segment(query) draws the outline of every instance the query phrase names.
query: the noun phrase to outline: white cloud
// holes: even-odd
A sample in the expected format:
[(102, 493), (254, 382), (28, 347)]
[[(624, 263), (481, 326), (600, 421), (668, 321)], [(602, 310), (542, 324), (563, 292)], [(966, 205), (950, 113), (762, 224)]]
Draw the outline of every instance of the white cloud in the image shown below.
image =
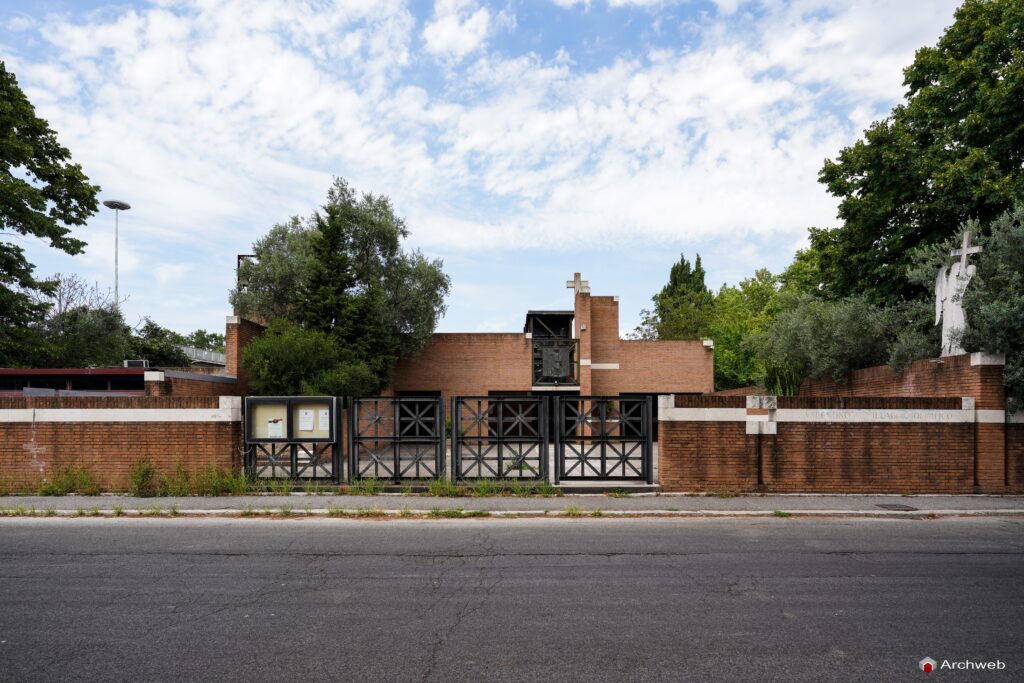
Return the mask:
[(433, 20), (426, 24), (423, 31), (423, 38), (428, 52), (456, 59), (460, 59), (484, 46), (490, 29), (492, 17), (490, 11), (467, 0), (436, 0)]
[(37, 27), (37, 22), (31, 17), (23, 15), (15, 15), (8, 20), (5, 24), (6, 29), (12, 32), (22, 32)]
[[(774, 236), (793, 245), (808, 226), (834, 224), (835, 202), (816, 181), (821, 162), (854, 140), (863, 127), (889, 110), (901, 93), (902, 68), (951, 21), (955, 0), (915, 5), (872, 0), (767, 0), (758, 16), (738, 13), (701, 19), (699, 41), (682, 47), (636, 48), (583, 68), (564, 47), (548, 58), (528, 48), (489, 50), (489, 39), (516, 26), (513, 13), (462, 0), (437, 3), (420, 40), (413, 15), (399, 1), (330, 3), (278, 0), (170, 0), (146, 9), (51, 17), (31, 36), (47, 45), (37, 53), (0, 51), (39, 110), (105, 194), (130, 201), (134, 208), (122, 223), (122, 280), (135, 283), (138, 304), (157, 300), (161, 288), (218, 294), (230, 287), (232, 259), (273, 223), (318, 205), (334, 173), (346, 177), (358, 188), (391, 195), (398, 210), (407, 216), (417, 244), (438, 252), (617, 245), (673, 245)], [(109, 213), (103, 213), (82, 234), (91, 243), (82, 264), (95, 273), (110, 273)], [(197, 262), (188, 273), (178, 267), (190, 257)]]

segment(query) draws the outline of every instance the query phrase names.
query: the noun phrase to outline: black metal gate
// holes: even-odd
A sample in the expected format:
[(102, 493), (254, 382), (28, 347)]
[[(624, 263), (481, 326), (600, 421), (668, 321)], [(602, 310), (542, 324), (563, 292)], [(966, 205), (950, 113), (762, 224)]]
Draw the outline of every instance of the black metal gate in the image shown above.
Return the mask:
[(444, 406), (441, 397), (391, 397), (360, 397), (351, 399), (349, 414), (349, 480), (371, 478), (398, 482), (402, 480), (435, 478), (445, 474), (445, 425)]
[(625, 397), (581, 397), (558, 397), (555, 401), (556, 466), (555, 483), (565, 480), (618, 481), (638, 480), (653, 484), (652, 401), (651, 396)]
[(287, 478), (295, 480), (318, 479), (329, 479), (336, 482), (341, 482), (341, 463), (338, 445), (331, 443), (293, 443), (289, 444), (271, 443), (257, 443), (248, 445), (246, 452), (245, 470), (252, 479), (271, 478)]
[(492, 397), (455, 397), (452, 405), (453, 473), (456, 480), (484, 478), (546, 479), (548, 472), (548, 444), (545, 402), (543, 397), (496, 396)]

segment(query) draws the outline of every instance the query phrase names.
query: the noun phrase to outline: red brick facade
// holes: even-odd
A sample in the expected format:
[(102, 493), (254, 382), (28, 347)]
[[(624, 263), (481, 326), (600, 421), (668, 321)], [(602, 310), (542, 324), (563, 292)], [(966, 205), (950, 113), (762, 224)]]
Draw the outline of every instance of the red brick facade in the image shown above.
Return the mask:
[(0, 423), (0, 487), (10, 492), (32, 492), (49, 478), (71, 466), (87, 469), (102, 489), (126, 490), (129, 470), (136, 461), (149, 460), (161, 471), (171, 473), (179, 463), (192, 473), (213, 466), (236, 470), (240, 467), (242, 439), (240, 410), (227, 407), (231, 399), (199, 397), (71, 397), (49, 398), (0, 397), (0, 411), (5, 417)]
[(264, 332), (266, 327), (257, 322), (236, 316), (231, 316), (227, 319), (225, 339), (226, 364), (225, 371), (228, 376), (237, 378), (238, 382), (239, 395), (244, 395), (248, 393), (248, 379), (247, 374), (242, 365), (242, 353), (245, 347)]
[[(705, 393), (713, 390), (713, 351), (701, 341), (644, 341), (619, 339), (618, 298), (611, 296), (595, 296), (582, 292), (575, 295), (574, 326), (580, 346), (579, 393), (583, 395), (615, 395), (623, 393)], [(397, 392), (440, 391), (446, 400), (454, 396), (486, 395), (492, 391), (532, 392), (532, 342), (526, 333), (438, 333), (419, 356), (400, 360), (394, 372), (393, 390)], [(575, 387), (561, 386), (560, 390), (578, 391)]]

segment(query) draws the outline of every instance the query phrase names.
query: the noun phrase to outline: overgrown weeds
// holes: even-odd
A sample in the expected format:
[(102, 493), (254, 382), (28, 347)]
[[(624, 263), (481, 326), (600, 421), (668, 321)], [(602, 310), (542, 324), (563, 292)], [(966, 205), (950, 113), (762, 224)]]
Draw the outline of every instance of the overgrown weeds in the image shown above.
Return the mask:
[(562, 491), (546, 481), (539, 481), (510, 478), (508, 479), (482, 479), (470, 480), (464, 485), (460, 485), (441, 479), (431, 481), (429, 486), (428, 495), (439, 497), (460, 497), (468, 495), (475, 497), (509, 496), (524, 497), (538, 496), (543, 497), (562, 496)]
[(436, 497), (461, 497), (466, 495), (466, 489), (451, 482), (446, 479), (439, 478), (430, 481), (428, 488), (428, 495)]
[(357, 479), (348, 486), (347, 493), (354, 495), (375, 496), (384, 492), (385, 486), (384, 482), (375, 478), (367, 478), (363, 479)]
[(428, 516), (432, 518), (462, 518), (485, 517), (489, 517), (491, 512), (483, 510), (465, 510), (461, 507), (457, 508), (444, 508), (434, 507), (428, 512)]
[(70, 466), (57, 472), (43, 482), (38, 491), (38, 495), (45, 496), (62, 496), (71, 493), (78, 493), (86, 495), (96, 495), (101, 492), (101, 488), (95, 480), (91, 471), (83, 467), (77, 466)]
[(133, 496), (142, 497), (158, 496), (163, 497), (181, 497), (190, 495), (209, 496), (232, 495), (244, 495), (254, 488), (252, 483), (245, 473), (232, 471), (212, 465), (199, 471), (189, 472), (181, 463), (177, 464), (172, 474), (160, 474), (151, 461), (142, 460), (133, 464), (129, 473), (129, 491)]

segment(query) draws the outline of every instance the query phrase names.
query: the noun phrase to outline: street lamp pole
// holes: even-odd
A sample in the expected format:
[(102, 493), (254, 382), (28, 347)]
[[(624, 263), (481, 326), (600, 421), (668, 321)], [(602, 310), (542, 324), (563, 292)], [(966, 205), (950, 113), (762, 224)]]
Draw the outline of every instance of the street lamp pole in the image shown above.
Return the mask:
[(132, 207), (128, 203), (118, 200), (109, 200), (102, 202), (105, 206), (115, 211), (115, 306), (119, 309), (120, 304), (119, 295), (119, 267), (118, 269), (119, 251), (118, 245), (119, 239), (119, 212), (123, 210), (128, 210)]

